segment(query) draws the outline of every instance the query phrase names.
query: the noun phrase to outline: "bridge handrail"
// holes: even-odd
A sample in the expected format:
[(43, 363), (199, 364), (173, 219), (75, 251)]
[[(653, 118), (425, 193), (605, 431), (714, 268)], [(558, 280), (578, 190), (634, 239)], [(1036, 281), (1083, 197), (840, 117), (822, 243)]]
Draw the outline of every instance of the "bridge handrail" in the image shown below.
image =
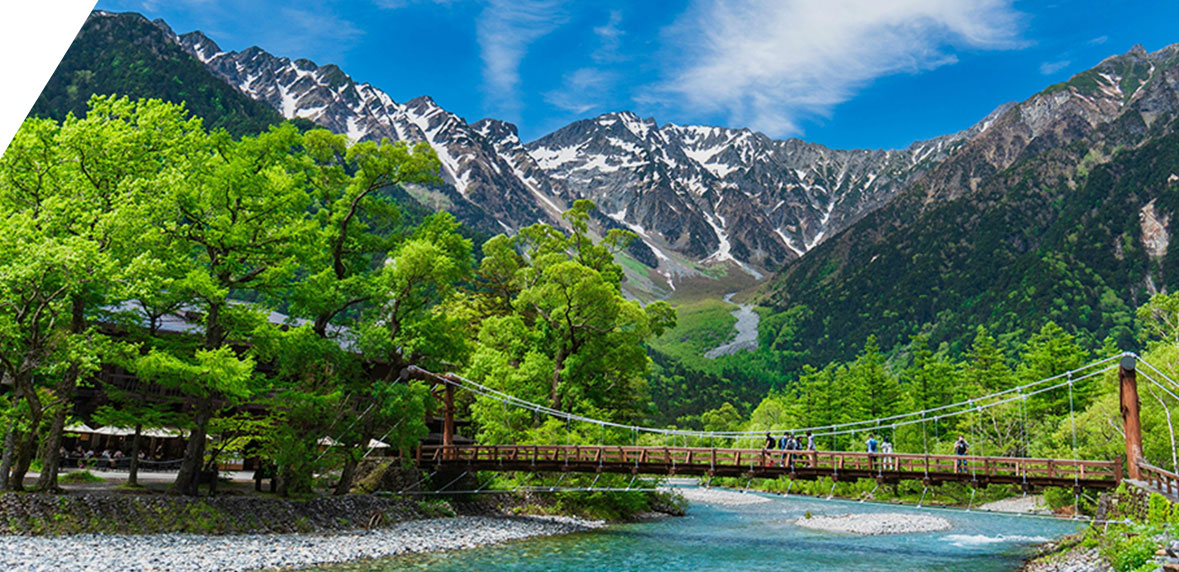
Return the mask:
[[(1050, 473), (1068, 474), (1077, 473), (1094, 477), (1120, 477), (1120, 461), (1023, 457), (1002, 457), (971, 455), (900, 453), (871, 453), (860, 451), (820, 451), (768, 449), (669, 447), (653, 446), (594, 445), (423, 445), (418, 454), (437, 461), (444, 455), (451, 460), (480, 460), (481, 453), (487, 452), (487, 460), (501, 460), (507, 457), (528, 459), (564, 461), (575, 460), (579, 462), (600, 461), (608, 454), (615, 453), (622, 455), (618, 462), (692, 462), (693, 455), (697, 463), (710, 462), (728, 465), (744, 464), (764, 465), (766, 461), (773, 462), (787, 455), (801, 461), (810, 459), (818, 464), (841, 464), (845, 460), (873, 463), (889, 462), (898, 467), (904, 461), (921, 461), (925, 469), (941, 469), (947, 464), (965, 463), (975, 468), (981, 463), (984, 469), (1028, 471), (1029, 466), (1045, 465)], [(1179, 488), (1179, 476), (1175, 484)]]
[(1137, 463), (1140, 470), (1148, 483), (1161, 490), (1165, 489), (1168, 495), (1179, 493), (1179, 474), (1164, 469), (1151, 464), (1143, 459), (1138, 459)]

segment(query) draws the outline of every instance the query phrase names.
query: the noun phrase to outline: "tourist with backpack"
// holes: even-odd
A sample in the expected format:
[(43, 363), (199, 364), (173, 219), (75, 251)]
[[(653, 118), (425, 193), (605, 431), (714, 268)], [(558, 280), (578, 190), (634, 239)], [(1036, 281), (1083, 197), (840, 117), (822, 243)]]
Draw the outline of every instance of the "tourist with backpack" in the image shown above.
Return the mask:
[[(954, 451), (957, 456), (964, 457), (967, 453), (970, 446), (963, 436), (959, 435), (957, 440), (954, 445)], [(966, 470), (966, 459), (959, 459), (956, 463), (955, 472), (962, 472)]]

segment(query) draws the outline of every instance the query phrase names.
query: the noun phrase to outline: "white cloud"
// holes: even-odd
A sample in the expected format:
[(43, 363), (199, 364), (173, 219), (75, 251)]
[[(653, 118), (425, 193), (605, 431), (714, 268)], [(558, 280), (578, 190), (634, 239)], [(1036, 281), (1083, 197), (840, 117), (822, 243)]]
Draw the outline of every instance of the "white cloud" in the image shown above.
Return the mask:
[(612, 10), (605, 24), (591, 29), (599, 42), (597, 48), (590, 54), (590, 58), (597, 66), (585, 67), (563, 75), (561, 87), (543, 94), (544, 101), (564, 111), (577, 115), (583, 115), (591, 111), (602, 107), (614, 91), (620, 78), (620, 73), (616, 70), (619, 64), (628, 59), (620, 50), (622, 39), (625, 33), (620, 27), (623, 15), (617, 10)]
[(1091, 39), (1086, 43), (1089, 45), (1101, 45), (1106, 43), (1109, 39), (1107, 35), (1103, 35)]
[(603, 96), (611, 91), (616, 83), (618, 78), (616, 73), (595, 68), (582, 68), (564, 76), (561, 89), (547, 92), (543, 96), (545, 101), (551, 105), (572, 113), (581, 115), (600, 107)]
[(489, 0), (476, 25), (476, 34), (483, 62), (483, 85), (489, 108), (497, 115), (510, 121), (518, 121), (520, 104), (519, 95), (520, 76), (519, 67), (531, 44), (554, 30), (566, 20), (563, 0)]
[(778, 137), (800, 133), (799, 120), (811, 116), (828, 116), (836, 105), (853, 97), (859, 89), (876, 78), (897, 73), (917, 73), (957, 62), (951, 48), (1000, 49), (1019, 47), (1020, 15), (1004, 0), (830, 0), (823, 2), (804, 0), (697, 0), (665, 34), (670, 63), (667, 79), (642, 98), (651, 101), (674, 101), (699, 111), (724, 114), (732, 125), (746, 125)]
[(600, 41), (600, 47), (591, 54), (591, 58), (598, 63), (609, 63), (619, 61), (621, 57), (619, 51), (622, 38), (626, 33), (619, 27), (622, 17), (620, 10), (612, 10), (609, 15), (609, 20), (605, 25), (593, 28), (593, 31)]
[(341, 17), (330, 10), (291, 8), (287, 7), (270, 13), (268, 17), (278, 24), (256, 30), (247, 40), (275, 55), (294, 58), (304, 57), (315, 60), (319, 65), (330, 64), (343, 65), (347, 63), (347, 54), (365, 33), (353, 23)]
[(435, 4), (446, 5), (452, 4), (453, 0), (373, 0), (373, 2), (378, 8), (395, 10), (409, 6), (411, 4), (426, 2)]
[(1062, 61), (1046, 62), (1041, 63), (1040, 68), (1041, 75), (1052, 75), (1071, 65), (1071, 60), (1060, 60)]

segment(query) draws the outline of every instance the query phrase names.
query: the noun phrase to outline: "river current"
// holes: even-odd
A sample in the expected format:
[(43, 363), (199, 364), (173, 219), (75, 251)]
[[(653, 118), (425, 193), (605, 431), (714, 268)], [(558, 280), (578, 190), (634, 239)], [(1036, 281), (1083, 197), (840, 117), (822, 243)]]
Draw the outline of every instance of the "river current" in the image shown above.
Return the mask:
[[(542, 571), (631, 570), (726, 570), (730, 571), (781, 570), (993, 571), (1017, 569), (1028, 552), (1036, 545), (1078, 530), (1080, 522), (957, 510), (875, 505), (850, 501), (770, 496), (769, 502), (733, 506), (693, 503), (686, 516), (638, 523), (613, 525), (598, 530), (563, 536), (534, 539), (462, 551), (409, 556), (345, 565), (344, 570), (421, 570), (444, 571), (492, 570)], [(953, 528), (938, 532), (874, 536), (864, 536), (808, 530), (792, 524), (808, 511), (815, 515), (884, 512), (913, 512), (945, 518)]]

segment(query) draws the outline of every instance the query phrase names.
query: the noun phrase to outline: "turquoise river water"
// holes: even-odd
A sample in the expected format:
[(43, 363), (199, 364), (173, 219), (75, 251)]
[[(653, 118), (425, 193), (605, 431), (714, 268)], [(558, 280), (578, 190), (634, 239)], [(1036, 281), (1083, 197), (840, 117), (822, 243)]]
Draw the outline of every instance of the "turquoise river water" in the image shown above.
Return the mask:
[[(493, 570), (543, 571), (636, 570), (793, 570), (984, 571), (1017, 569), (1028, 552), (1036, 545), (1080, 529), (1080, 522), (956, 510), (874, 505), (850, 501), (770, 496), (769, 502), (732, 506), (696, 503), (690, 507), (686, 516), (639, 523), (614, 525), (596, 531), (527, 540), (463, 551), (408, 556), (351, 564), (343, 570), (420, 570), (443, 571)], [(791, 523), (809, 511), (814, 515), (881, 512), (914, 512), (946, 518), (953, 528), (939, 532), (877, 536), (863, 536), (807, 530)]]

